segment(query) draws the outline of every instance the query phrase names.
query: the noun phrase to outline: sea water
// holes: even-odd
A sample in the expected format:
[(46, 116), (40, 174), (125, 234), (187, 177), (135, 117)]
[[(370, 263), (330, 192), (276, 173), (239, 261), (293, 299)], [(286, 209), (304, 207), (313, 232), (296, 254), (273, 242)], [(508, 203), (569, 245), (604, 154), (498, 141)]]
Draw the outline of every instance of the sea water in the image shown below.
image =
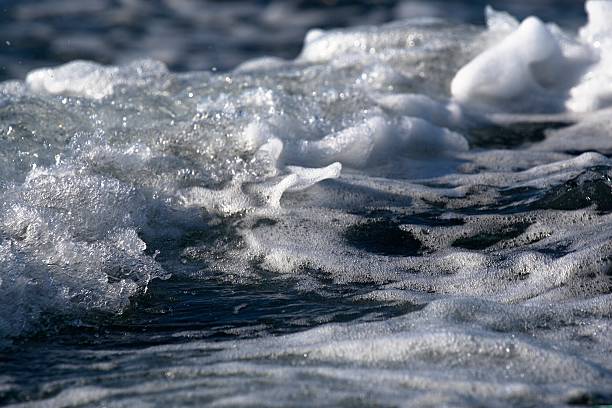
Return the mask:
[(520, 20), (507, 13), (486, 8), (486, 27), (426, 18), (308, 32), (297, 58), (260, 57), (242, 62), (231, 71), (172, 72), (163, 62), (149, 59), (114, 66), (79, 60), (60, 66), (31, 70), (24, 79), (0, 82), (0, 402), (20, 406), (233, 406), (240, 405), (529, 406), (592, 405), (612, 402), (612, 137), (612, 2), (587, 1), (588, 19), (580, 30), (569, 30), (533, 16)]

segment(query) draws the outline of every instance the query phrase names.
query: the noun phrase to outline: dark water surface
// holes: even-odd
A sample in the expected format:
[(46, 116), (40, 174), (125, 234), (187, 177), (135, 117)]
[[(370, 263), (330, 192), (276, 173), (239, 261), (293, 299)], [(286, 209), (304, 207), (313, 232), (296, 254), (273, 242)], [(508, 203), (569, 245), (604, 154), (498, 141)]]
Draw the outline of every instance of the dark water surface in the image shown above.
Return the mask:
[[(355, 302), (348, 299), (361, 290), (340, 285), (335, 292), (332, 285), (327, 289), (333, 293), (330, 297), (298, 292), (290, 282), (260, 281), (255, 285), (232, 284), (212, 278), (192, 280), (174, 278), (164, 281), (153, 281), (147, 293), (134, 301), (132, 308), (118, 318), (97, 316), (91, 321), (72, 322), (73, 326), (66, 327), (64, 322), (59, 322), (56, 330), (51, 329), (18, 341), (0, 354), (1, 373), (14, 379), (0, 395), (3, 405), (53, 397), (67, 388), (86, 385), (127, 387), (139, 384), (146, 373), (146, 367), (159, 368), (164, 356), (160, 354), (152, 354), (138, 362), (140, 373), (130, 374), (130, 366), (114, 365), (114, 360), (131, 351), (155, 346), (177, 344), (199, 340), (217, 341), (289, 334), (325, 323), (342, 322), (374, 321), (418, 310), (418, 305), (390, 305), (373, 302)], [(100, 375), (99, 367), (105, 364), (113, 365), (109, 375)]]

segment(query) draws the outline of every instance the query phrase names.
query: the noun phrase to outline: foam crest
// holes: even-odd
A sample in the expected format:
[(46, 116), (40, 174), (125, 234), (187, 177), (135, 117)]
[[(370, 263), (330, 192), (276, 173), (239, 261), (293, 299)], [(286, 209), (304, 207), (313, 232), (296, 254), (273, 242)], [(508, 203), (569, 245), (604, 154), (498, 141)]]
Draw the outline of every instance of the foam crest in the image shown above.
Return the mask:
[(612, 10), (606, 1), (590, 1), (585, 4), (589, 19), (589, 23), (580, 30), (580, 38), (592, 47), (599, 60), (585, 72), (581, 80), (570, 92), (570, 97), (566, 104), (569, 110), (577, 112), (591, 112), (609, 106), (612, 102), (612, 77), (610, 73), (612, 69), (612, 32), (608, 23), (612, 17)]
[(126, 185), (94, 176), (78, 175), (69, 168), (56, 172), (32, 172), (24, 185), (4, 192), (2, 208), (2, 268), (0, 290), (3, 295), (1, 305), (3, 312), (0, 316), (0, 333), (3, 337), (17, 335), (32, 329), (36, 322), (51, 313), (75, 318), (95, 312), (118, 313), (128, 306), (130, 297), (144, 291), (151, 279), (165, 276), (163, 269), (143, 253), (147, 245), (138, 237), (136, 230), (143, 221), (141, 214), (143, 202), (133, 189)]
[(401, 155), (422, 157), (429, 155), (438, 155), (447, 152), (459, 152), (468, 150), (468, 144), (464, 137), (454, 132), (433, 125), (425, 120), (415, 117), (402, 117), (395, 121), (391, 121), (380, 116), (375, 116), (357, 125), (347, 128), (316, 141), (303, 141), (299, 147), (300, 156), (314, 163), (326, 164), (332, 161), (338, 161), (354, 168), (364, 168), (388, 160), (391, 155)]
[(590, 0), (585, 5), (590, 22), (581, 29), (578, 38), (573, 38), (554, 25), (546, 25), (534, 17), (527, 18), (519, 25), (511, 17), (489, 9), (488, 16), (490, 35), (509, 33), (501, 42), (490, 47), (458, 71), (451, 84), (451, 92), (456, 101), (486, 110), (510, 112), (558, 112), (567, 111), (585, 113), (604, 108), (610, 104), (609, 74), (610, 66), (610, 30), (607, 24), (610, 16), (610, 8), (606, 1)]
[(420, 118), (438, 126), (447, 128), (459, 126), (462, 122), (463, 118), (462, 112), (459, 106), (452, 104), (445, 104), (420, 94), (387, 94), (385, 95), (375, 96), (374, 99), (381, 107), (392, 112), (406, 116)]
[(589, 20), (587, 25), (580, 30), (580, 36), (591, 43), (600, 40), (605, 40), (611, 30), (609, 23), (609, 19), (612, 14), (612, 7), (609, 2), (597, 0), (586, 1), (585, 6)]
[(129, 83), (133, 84), (138, 83), (144, 85), (163, 76), (167, 71), (166, 67), (160, 62), (148, 60), (131, 64), (121, 68), (112, 66), (108, 67), (88, 61), (75, 61), (56, 68), (52, 68), (36, 70), (28, 74), (26, 82), (33, 91), (55, 94), (66, 94), (86, 97), (96, 99), (100, 99), (112, 94), (115, 86)]
[(485, 51), (458, 72), (451, 85), (451, 91), (454, 98), (464, 103), (483, 105), (492, 104), (493, 108), (517, 112), (524, 111), (536, 112), (557, 111), (561, 109), (566, 93), (580, 74), (588, 54), (586, 50), (582, 52), (583, 56), (567, 55), (554, 31), (535, 17), (529, 17), (522, 22), (519, 27), (500, 43)]

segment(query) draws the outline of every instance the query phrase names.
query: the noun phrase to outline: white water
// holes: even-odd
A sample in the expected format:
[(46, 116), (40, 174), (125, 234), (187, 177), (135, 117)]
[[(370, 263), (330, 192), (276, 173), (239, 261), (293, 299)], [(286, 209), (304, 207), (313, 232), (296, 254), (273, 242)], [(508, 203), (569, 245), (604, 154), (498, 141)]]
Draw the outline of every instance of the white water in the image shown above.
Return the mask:
[[(172, 74), (160, 63), (148, 60), (117, 68), (77, 61), (60, 67), (32, 71), (25, 80), (0, 83), (0, 185), (0, 336), (6, 340), (43, 329), (57, 316), (66, 323), (96, 314), (119, 314), (155, 279), (193, 271), (172, 266), (203, 259), (229, 282), (258, 281), (261, 270), (280, 280), (294, 280), (299, 291), (327, 296), (326, 283), (368, 286), (366, 291), (352, 300), (418, 305), (418, 311), (377, 322), (328, 324), (292, 335), (215, 343), (195, 342), (138, 350), (129, 355), (107, 351), (117, 368), (161, 353), (173, 357), (135, 388), (70, 388), (47, 400), (48, 407), (91, 402), (114, 406), (181, 404), (200, 398), (221, 405), (275, 403), (281, 406), (299, 400), (309, 404), (372, 403), (415, 406), (557, 405), (605, 394), (612, 384), (610, 263), (612, 249), (610, 133), (612, 11), (607, 2), (588, 1), (589, 22), (576, 36), (532, 16), (522, 22), (490, 9), (488, 30), (432, 21), (310, 32), (297, 60), (262, 59), (245, 63), (233, 72)], [(164, 242), (177, 241), (192, 229), (208, 230), (221, 222), (232, 226), (235, 243), (181, 247), (178, 256)], [(523, 140), (519, 148), (486, 146), (505, 129), (524, 124), (548, 126), (543, 139)], [(177, 259), (159, 263), (153, 250)], [(577, 123), (560, 129), (551, 126), (556, 121)], [(490, 127), (478, 140), (474, 130)]]

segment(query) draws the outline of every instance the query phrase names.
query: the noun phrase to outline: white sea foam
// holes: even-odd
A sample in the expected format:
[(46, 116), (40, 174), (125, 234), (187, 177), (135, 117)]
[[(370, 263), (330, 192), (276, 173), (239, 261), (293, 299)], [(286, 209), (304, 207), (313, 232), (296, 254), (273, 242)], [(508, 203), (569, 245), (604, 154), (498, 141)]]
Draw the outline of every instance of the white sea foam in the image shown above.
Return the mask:
[(592, 47), (598, 58), (598, 62), (589, 68), (580, 82), (570, 92), (570, 98), (567, 102), (568, 109), (579, 112), (588, 112), (612, 105), (612, 64), (611, 37), (612, 29), (609, 22), (612, 17), (612, 8), (610, 3), (605, 1), (590, 1), (586, 7), (590, 21), (580, 32), (580, 38)]
[[(577, 38), (532, 16), (520, 23), (508, 15), (489, 10), (488, 29), (446, 24), (437, 20), (310, 32), (296, 61), (269, 59), (247, 62), (234, 72), (172, 74), (160, 63), (145, 61), (120, 67), (81, 62), (31, 72), (26, 81), (0, 84), (0, 185), (0, 336), (7, 339), (49, 328), (49, 322), (120, 313), (154, 280), (170, 273), (195, 279), (211, 271), (229, 283), (283, 280), (300, 292), (330, 298), (333, 287), (358, 289), (351, 301), (390, 303), (407, 309), (403, 315), (378, 321), (327, 324), (292, 335), (212, 343), (195, 342), (124, 352), (99, 352), (117, 367), (127, 365), (144, 378), (134, 389), (84, 386), (55, 393), (43, 403), (58, 406), (83, 403), (129, 406), (139, 403), (211, 402), (220, 405), (274, 402), (284, 406), (302, 397), (315, 404), (366, 403), (404, 404), (410, 399), (420, 406), (491, 404), (561, 405), (608, 393), (611, 375), (610, 342), (612, 231), (612, 166), (608, 104), (607, 4), (592, 0), (587, 6), (591, 20)], [(140, 373), (141, 361), (163, 353), (169, 357), (163, 368)], [(266, 17), (274, 21), (284, 14), (281, 6)], [(221, 240), (212, 231), (220, 225), (227, 229)]]
[(459, 71), (453, 80), (451, 87), (452, 94), (456, 99), (465, 103), (473, 103), (483, 106), (489, 104), (495, 109), (536, 113), (540, 111), (553, 111), (560, 110), (568, 90), (577, 80), (587, 64), (591, 62), (590, 50), (566, 39), (552, 26), (547, 26), (536, 17), (529, 17), (500, 43), (487, 50)]
[(610, 3), (596, 0), (585, 3), (590, 22), (581, 29), (577, 39), (563, 33), (556, 25), (546, 24), (534, 17), (527, 18), (519, 25), (510, 16), (488, 9), (489, 31), (509, 33), (501, 42), (488, 49), (460, 70), (452, 81), (451, 92), (458, 101), (490, 110), (533, 113), (562, 111), (566, 109), (576, 112), (590, 112), (608, 106), (611, 100), (610, 79), (608, 73), (610, 69), (610, 28), (608, 22), (611, 16)]
[(53, 94), (76, 95), (99, 99), (112, 94), (114, 87), (123, 84), (134, 85), (147, 83), (147, 78), (153, 78), (160, 77), (168, 72), (162, 63), (147, 60), (123, 67), (105, 67), (95, 63), (84, 61), (75, 61), (54, 69), (44, 69), (36, 70), (28, 74), (26, 82), (33, 91), (43, 91)]

